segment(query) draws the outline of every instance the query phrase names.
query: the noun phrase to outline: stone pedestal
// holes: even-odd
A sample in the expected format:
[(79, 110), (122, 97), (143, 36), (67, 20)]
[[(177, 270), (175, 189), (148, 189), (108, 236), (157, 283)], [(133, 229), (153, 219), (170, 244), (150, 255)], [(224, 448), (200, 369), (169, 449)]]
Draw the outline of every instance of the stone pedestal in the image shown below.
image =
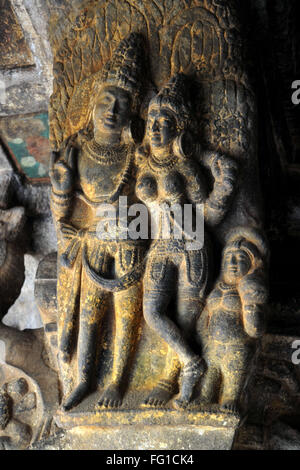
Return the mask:
[(62, 449), (67, 450), (175, 450), (230, 450), (233, 444), (235, 433), (239, 425), (239, 418), (231, 413), (211, 412), (192, 410), (184, 412), (166, 409), (146, 409), (142, 410), (96, 411), (92, 413), (68, 413), (58, 412), (55, 418), (56, 424), (65, 430), (51, 440), (39, 444), (39, 449), (48, 450)]

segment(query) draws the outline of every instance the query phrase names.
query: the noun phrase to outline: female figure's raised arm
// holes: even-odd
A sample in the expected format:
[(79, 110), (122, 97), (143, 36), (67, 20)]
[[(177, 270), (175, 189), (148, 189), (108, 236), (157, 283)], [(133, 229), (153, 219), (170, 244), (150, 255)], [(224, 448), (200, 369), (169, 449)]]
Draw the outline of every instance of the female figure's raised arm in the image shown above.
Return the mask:
[(224, 217), (228, 209), (237, 184), (238, 168), (236, 162), (232, 159), (224, 155), (221, 155), (215, 152), (211, 152), (207, 151), (202, 155), (201, 159), (205, 167), (210, 170), (214, 180), (213, 188), (206, 201), (205, 206), (205, 219), (208, 225), (213, 226), (218, 225)]
[(207, 186), (204, 177), (198, 164), (190, 158), (186, 157), (181, 158), (179, 166), (181, 173), (185, 180), (186, 185), (185, 186), (186, 193), (189, 200), (192, 204), (201, 204), (205, 202), (207, 198)]

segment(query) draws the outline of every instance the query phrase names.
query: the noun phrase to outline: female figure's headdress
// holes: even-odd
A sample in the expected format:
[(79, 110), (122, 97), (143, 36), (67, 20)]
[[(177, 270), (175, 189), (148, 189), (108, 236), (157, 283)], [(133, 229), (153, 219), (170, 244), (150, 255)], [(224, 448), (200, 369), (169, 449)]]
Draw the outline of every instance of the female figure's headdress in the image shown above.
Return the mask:
[(155, 104), (159, 105), (161, 107), (166, 107), (173, 111), (176, 117), (179, 129), (182, 131), (190, 127), (192, 119), (192, 113), (189, 95), (189, 86), (188, 79), (183, 73), (177, 73), (169, 81), (150, 102), (149, 107)]

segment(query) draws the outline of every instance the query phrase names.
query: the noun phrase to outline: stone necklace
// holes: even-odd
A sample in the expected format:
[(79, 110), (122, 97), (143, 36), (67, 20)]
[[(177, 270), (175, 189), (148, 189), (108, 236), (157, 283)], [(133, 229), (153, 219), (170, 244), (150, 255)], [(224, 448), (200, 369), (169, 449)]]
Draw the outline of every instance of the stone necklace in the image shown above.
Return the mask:
[(127, 157), (128, 153), (130, 149), (129, 146), (124, 144), (120, 145), (103, 145), (98, 143), (94, 140), (89, 141), (85, 144), (85, 148), (89, 156), (95, 161), (104, 165), (110, 165), (121, 161), (125, 161)]
[(148, 162), (150, 167), (155, 173), (166, 172), (167, 172), (173, 168), (176, 163), (177, 159), (176, 155), (172, 154), (170, 157), (162, 159), (158, 159), (152, 154), (150, 154)]

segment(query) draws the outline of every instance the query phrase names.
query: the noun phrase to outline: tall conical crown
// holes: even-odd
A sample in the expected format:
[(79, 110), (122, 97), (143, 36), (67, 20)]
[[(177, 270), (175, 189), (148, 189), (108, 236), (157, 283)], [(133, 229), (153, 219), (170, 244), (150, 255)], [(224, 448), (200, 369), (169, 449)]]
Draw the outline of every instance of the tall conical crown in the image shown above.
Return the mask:
[(142, 35), (135, 33), (131, 33), (128, 37), (122, 40), (114, 52), (110, 61), (102, 68), (101, 79), (102, 84), (109, 84), (121, 88), (130, 93), (133, 101), (133, 108), (136, 112), (140, 101), (141, 89), (143, 84), (144, 62), (145, 53), (144, 52), (144, 41)]

